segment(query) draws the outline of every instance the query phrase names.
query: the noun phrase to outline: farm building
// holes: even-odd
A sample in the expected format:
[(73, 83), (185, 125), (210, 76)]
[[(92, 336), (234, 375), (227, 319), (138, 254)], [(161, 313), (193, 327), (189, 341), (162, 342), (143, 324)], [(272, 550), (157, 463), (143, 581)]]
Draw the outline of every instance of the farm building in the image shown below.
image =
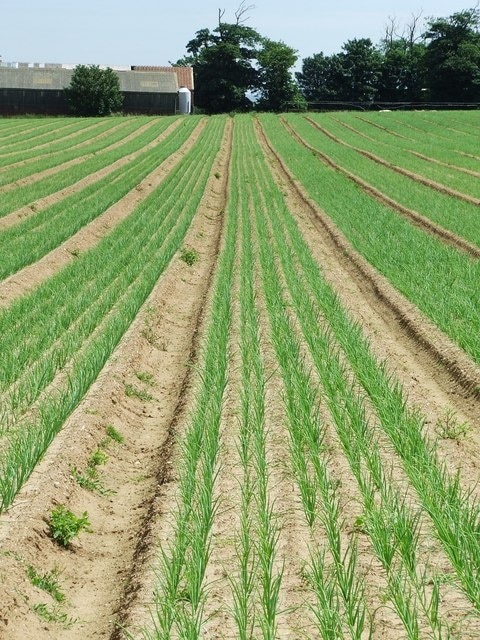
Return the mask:
[[(63, 89), (69, 86), (74, 69), (58, 65), (46, 65), (41, 67), (37, 66), (0, 67), (0, 115), (40, 114), (53, 115), (63, 115), (68, 113), (68, 106)], [(160, 114), (173, 114), (178, 112), (180, 83), (173, 67), (162, 67), (163, 71), (151, 70), (114, 70), (119, 78), (121, 91), (124, 98), (123, 110), (127, 113)], [(190, 73), (193, 83), (193, 72)]]

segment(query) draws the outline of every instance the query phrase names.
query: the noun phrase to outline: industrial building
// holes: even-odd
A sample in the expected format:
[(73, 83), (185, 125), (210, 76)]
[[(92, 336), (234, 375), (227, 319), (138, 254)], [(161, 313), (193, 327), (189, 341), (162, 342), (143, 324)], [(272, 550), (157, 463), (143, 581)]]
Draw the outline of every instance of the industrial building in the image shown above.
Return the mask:
[[(69, 110), (64, 91), (70, 84), (75, 65), (11, 63), (3, 63), (0, 67), (0, 115), (21, 115), (25, 114), (50, 115), (67, 115)], [(193, 69), (189, 67), (144, 67), (134, 66), (112, 68), (119, 78), (120, 88), (124, 98), (123, 112), (133, 114), (158, 114), (162, 115), (191, 112), (193, 101)]]

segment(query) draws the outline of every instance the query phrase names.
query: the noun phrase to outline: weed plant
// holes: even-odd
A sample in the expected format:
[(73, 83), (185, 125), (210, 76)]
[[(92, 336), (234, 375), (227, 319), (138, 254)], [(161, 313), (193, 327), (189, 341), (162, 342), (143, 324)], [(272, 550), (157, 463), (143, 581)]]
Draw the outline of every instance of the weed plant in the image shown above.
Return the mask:
[(83, 531), (90, 531), (90, 524), (87, 512), (83, 512), (82, 516), (77, 516), (63, 505), (61, 505), (52, 510), (49, 517), (49, 525), (51, 537), (63, 547), (68, 547), (73, 539)]

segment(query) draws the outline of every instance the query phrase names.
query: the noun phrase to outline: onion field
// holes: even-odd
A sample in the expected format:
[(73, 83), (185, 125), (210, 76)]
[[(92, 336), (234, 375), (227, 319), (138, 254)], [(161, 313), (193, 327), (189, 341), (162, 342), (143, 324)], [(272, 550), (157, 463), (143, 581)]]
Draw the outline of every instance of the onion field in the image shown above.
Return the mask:
[(480, 637), (480, 403), (480, 117), (476, 111), (398, 112), (394, 111), (88, 119), (0, 119), (0, 637), (7, 640), (80, 639), (233, 639), (472, 640)]

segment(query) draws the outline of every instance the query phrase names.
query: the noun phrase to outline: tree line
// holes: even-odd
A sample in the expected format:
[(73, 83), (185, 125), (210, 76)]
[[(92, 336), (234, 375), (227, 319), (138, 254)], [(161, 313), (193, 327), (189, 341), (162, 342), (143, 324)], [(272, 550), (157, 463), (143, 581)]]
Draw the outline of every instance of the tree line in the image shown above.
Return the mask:
[[(186, 45), (187, 55), (173, 64), (180, 66), (193, 66), (195, 81), (195, 104), (198, 111), (209, 113), (245, 111), (253, 108), (276, 112), (307, 109), (307, 103), (439, 102), (480, 103), (480, 11), (478, 7), (457, 12), (446, 18), (429, 18), (421, 32), (419, 15), (401, 30), (395, 19), (390, 19), (380, 44), (374, 45), (369, 38), (349, 39), (338, 53), (328, 56), (321, 52), (303, 59), (301, 71), (293, 74), (291, 70), (298, 60), (297, 51), (285, 43), (266, 38), (245, 24), (250, 7), (242, 3), (235, 13), (235, 22), (224, 22), (224, 11), (218, 10), (218, 25), (212, 30), (202, 27)], [(73, 112), (79, 115), (107, 115), (120, 109), (123, 101), (117, 76), (111, 69), (102, 70), (97, 66), (79, 65), (73, 75), (71, 85), (66, 91), (68, 101)]]
[(390, 19), (381, 42), (375, 46), (369, 38), (349, 39), (337, 54), (327, 55), (321, 52), (303, 59), (301, 70), (293, 76), (291, 70), (298, 60), (297, 51), (281, 41), (273, 41), (260, 35), (255, 29), (245, 25), (246, 15), (251, 8), (242, 4), (235, 14), (235, 22), (223, 22), (224, 11), (218, 11), (218, 25), (212, 30), (204, 27), (186, 45), (187, 55), (174, 64), (193, 66), (195, 79), (195, 103), (198, 109), (211, 113), (245, 110), (252, 108), (275, 111), (306, 108), (307, 102), (341, 101), (346, 102), (480, 102), (480, 13), (478, 7), (457, 12), (448, 17), (427, 19), (422, 32), (419, 27), (420, 16), (413, 16), (412, 21), (401, 30), (395, 19)]

